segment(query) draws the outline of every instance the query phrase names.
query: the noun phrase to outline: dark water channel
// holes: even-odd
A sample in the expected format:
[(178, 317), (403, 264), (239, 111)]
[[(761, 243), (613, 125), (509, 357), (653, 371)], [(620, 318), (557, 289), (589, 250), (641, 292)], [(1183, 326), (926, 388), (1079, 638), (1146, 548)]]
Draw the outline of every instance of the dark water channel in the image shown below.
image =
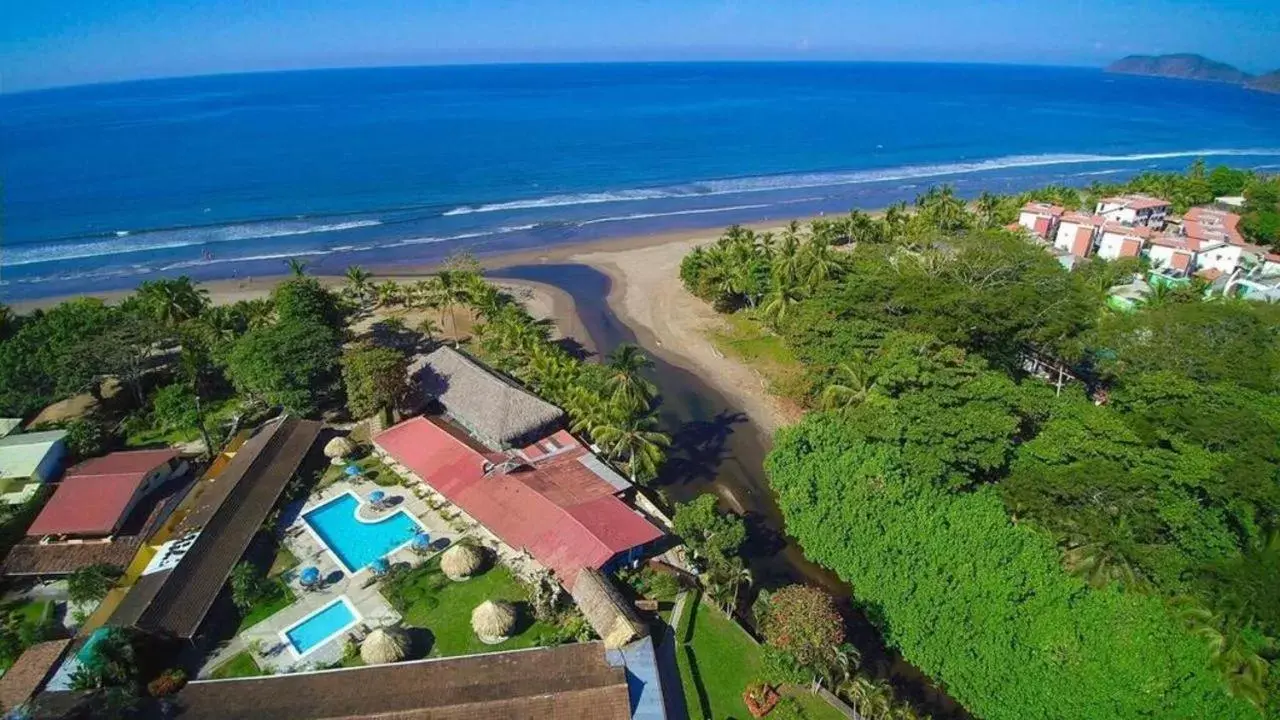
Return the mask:
[(665, 361), (656, 348), (648, 347), (614, 314), (607, 301), (612, 283), (608, 276), (589, 266), (573, 264), (517, 265), (488, 272), (490, 277), (532, 281), (557, 287), (573, 297), (581, 323), (595, 349), (602, 357), (624, 342), (641, 345), (656, 365), (651, 377), (661, 393), (661, 429), (671, 435), (673, 443), (661, 476), (655, 483), (672, 502), (683, 502), (709, 492), (719, 495), (722, 506), (744, 515), (750, 534), (744, 553), (756, 589), (771, 589), (798, 582), (819, 585), (837, 597), (847, 610), (849, 639), (862, 651), (864, 669), (892, 679), (897, 690), (936, 718), (966, 717), (958, 705), (930, 682), (928, 678), (883, 645), (879, 633), (852, 604), (852, 588), (833, 573), (805, 559), (798, 543), (785, 535), (783, 518), (762, 467), (772, 440), (716, 390), (692, 372)]

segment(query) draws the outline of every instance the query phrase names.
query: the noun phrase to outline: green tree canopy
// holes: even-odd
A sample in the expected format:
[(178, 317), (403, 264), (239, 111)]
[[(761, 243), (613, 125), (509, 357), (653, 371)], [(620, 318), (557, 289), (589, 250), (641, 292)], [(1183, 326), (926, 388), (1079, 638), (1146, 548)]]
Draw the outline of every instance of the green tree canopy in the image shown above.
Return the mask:
[(365, 344), (346, 350), (341, 358), (343, 382), (346, 390), (348, 407), (353, 417), (360, 418), (369, 417), (380, 411), (396, 407), (407, 392), (407, 359), (404, 353), (394, 349)]
[(345, 326), (346, 315), (336, 294), (328, 290), (315, 278), (303, 275), (298, 275), (279, 284), (272, 293), (272, 302), (279, 322), (312, 322), (324, 325), (335, 331), (341, 331)]
[(272, 405), (278, 405), (304, 415), (313, 415), (333, 393), (338, 375), (339, 355), (338, 340), (333, 329), (316, 321), (298, 320), (282, 320), (276, 324), (251, 330), (236, 342), (227, 358), (226, 373), (236, 389), (250, 398)]
[(992, 719), (1189, 717), (1256, 718), (1253, 707), (1226, 694), (1221, 676), (1209, 667), (1209, 647), (1180, 628), (1156, 597), (1093, 589), (1062, 571), (1053, 544), (1032, 528), (1011, 524), (993, 487), (955, 495), (911, 476), (902, 460), (902, 450), (879, 443), (869, 443), (837, 415), (812, 414), (798, 426), (781, 432), (766, 465), (791, 532), (801, 542), (807, 556), (833, 569), (857, 589), (859, 599), (885, 627), (887, 638), (909, 661), (939, 681), (975, 715)]

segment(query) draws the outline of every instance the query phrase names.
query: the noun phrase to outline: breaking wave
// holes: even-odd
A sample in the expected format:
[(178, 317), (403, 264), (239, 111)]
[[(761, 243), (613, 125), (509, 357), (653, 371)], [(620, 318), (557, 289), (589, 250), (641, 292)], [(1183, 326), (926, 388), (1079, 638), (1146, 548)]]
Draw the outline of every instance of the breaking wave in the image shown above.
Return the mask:
[(841, 172), (804, 173), (717, 180), (653, 188), (591, 193), (562, 194), (524, 200), (456, 207), (445, 212), (446, 216), (583, 205), (814, 188), (938, 177), (1012, 169), (1066, 165), (1134, 162), (1199, 157), (1280, 156), (1280, 148), (1210, 149), (1116, 155), (1088, 154), (1052, 154), (1007, 156), (980, 161), (900, 166), (891, 168)]

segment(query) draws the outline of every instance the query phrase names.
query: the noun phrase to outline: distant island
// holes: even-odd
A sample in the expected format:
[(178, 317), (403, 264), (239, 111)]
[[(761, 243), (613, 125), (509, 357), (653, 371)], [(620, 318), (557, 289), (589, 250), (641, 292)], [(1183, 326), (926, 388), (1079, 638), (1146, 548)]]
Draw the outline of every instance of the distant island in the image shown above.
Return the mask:
[(1229, 64), (1213, 60), (1197, 54), (1181, 53), (1161, 55), (1130, 55), (1112, 63), (1105, 68), (1106, 72), (1218, 82), (1242, 85), (1246, 88), (1268, 92), (1280, 92), (1280, 70), (1255, 77)]

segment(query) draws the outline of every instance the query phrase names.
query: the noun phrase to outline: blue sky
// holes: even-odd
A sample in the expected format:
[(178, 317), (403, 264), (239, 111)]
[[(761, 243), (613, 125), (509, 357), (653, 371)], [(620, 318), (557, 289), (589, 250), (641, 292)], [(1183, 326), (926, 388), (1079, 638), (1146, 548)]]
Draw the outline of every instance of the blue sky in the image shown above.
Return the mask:
[(0, 12), (0, 91), (9, 92), (47, 86), (165, 76), (280, 69), (474, 62), (719, 59), (816, 59), (960, 61), (1098, 65), (1129, 53), (1197, 52), (1258, 72), (1280, 68), (1280, 4), (1275, 0), (932, 0), (464, 0), (10, 0)]

